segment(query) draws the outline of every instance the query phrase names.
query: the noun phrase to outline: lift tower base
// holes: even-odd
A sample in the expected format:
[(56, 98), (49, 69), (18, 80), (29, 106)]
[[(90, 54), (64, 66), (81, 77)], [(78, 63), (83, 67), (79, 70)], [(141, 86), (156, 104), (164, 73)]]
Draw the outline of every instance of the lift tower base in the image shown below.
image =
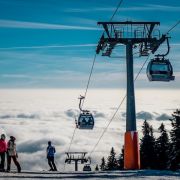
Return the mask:
[(140, 169), (140, 156), (139, 149), (138, 136), (138, 132), (134, 131), (128, 131), (130, 132), (126, 132), (124, 138), (125, 136), (125, 141), (124, 145), (125, 143), (124, 150), (124, 169)]

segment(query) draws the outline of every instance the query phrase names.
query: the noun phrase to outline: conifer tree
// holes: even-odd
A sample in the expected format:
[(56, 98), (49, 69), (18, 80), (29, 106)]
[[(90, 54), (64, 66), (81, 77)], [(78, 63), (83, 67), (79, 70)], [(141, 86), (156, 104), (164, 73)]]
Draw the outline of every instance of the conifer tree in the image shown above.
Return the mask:
[(101, 164), (100, 167), (101, 171), (107, 170), (106, 169), (106, 164), (104, 156), (101, 160)]
[(175, 170), (176, 170), (180, 169), (180, 109), (178, 109), (172, 114), (173, 118), (169, 120), (171, 120), (172, 129), (170, 133), (171, 139), (171, 160), (170, 160), (171, 162), (170, 169)]
[(113, 147), (112, 146), (110, 153), (110, 154), (107, 160), (107, 170), (113, 170), (117, 169), (117, 161), (115, 157), (116, 154)]
[(156, 146), (156, 142), (155, 144), (156, 140), (154, 136), (154, 131), (152, 125), (150, 127), (150, 136), (149, 141), (150, 145), (149, 152), (151, 155), (150, 160), (149, 164), (150, 162), (150, 168), (152, 169), (156, 169), (157, 167), (157, 161)]
[(155, 145), (155, 139), (153, 133), (153, 127), (149, 125), (149, 123), (145, 120), (142, 127), (143, 135), (143, 139), (142, 137), (140, 146), (141, 162), (141, 166), (143, 169), (152, 168), (150, 169), (155, 169), (156, 164), (156, 160)]
[(99, 168), (98, 163), (95, 168), (95, 171), (99, 171)]
[(169, 147), (170, 143), (169, 142), (169, 138), (167, 132), (166, 132), (164, 124), (162, 123), (158, 129), (160, 133), (160, 135), (157, 139), (156, 142), (156, 146), (157, 162), (156, 160), (157, 165), (157, 169), (163, 170), (164, 169), (168, 169), (169, 165)]
[(121, 153), (118, 160), (118, 169), (122, 170), (123, 168), (124, 170), (124, 145), (121, 150)]

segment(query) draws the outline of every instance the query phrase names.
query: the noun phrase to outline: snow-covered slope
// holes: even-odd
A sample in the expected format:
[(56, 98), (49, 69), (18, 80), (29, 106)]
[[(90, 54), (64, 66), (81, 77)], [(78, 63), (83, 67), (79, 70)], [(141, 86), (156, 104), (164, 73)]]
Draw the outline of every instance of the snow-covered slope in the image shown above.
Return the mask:
[(63, 173), (59, 172), (44, 172), (46, 171), (41, 172), (25, 171), (21, 173), (0, 173), (0, 179), (7, 179), (5, 180), (12, 179), (59, 179), (99, 179), (119, 179), (123, 180), (126, 179), (130, 179), (159, 180), (176, 180), (180, 179), (180, 172), (163, 171), (147, 170), (142, 170), (138, 171), (118, 171), (98, 172), (78, 172), (74, 173), (70, 172)]

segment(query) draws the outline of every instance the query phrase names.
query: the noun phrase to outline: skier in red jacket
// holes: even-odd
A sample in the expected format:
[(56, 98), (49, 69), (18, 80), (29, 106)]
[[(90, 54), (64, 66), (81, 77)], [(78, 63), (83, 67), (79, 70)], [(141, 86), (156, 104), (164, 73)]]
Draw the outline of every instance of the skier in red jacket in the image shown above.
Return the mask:
[(5, 134), (1, 134), (0, 145), (0, 154), (1, 160), (0, 167), (0, 171), (5, 171), (4, 167), (5, 159), (5, 154), (7, 151), (7, 144), (5, 140), (6, 137)]

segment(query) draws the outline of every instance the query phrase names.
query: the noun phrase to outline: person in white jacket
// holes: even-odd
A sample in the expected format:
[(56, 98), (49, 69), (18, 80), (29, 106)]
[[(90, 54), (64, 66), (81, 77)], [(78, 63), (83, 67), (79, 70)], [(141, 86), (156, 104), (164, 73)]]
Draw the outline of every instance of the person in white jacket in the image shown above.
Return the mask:
[(7, 144), (7, 172), (11, 171), (10, 170), (11, 164), (11, 160), (12, 158), (16, 166), (19, 173), (21, 172), (21, 167), (18, 161), (17, 162), (18, 155), (16, 149), (16, 144), (15, 142), (16, 138), (12, 136), (10, 136), (10, 139)]

